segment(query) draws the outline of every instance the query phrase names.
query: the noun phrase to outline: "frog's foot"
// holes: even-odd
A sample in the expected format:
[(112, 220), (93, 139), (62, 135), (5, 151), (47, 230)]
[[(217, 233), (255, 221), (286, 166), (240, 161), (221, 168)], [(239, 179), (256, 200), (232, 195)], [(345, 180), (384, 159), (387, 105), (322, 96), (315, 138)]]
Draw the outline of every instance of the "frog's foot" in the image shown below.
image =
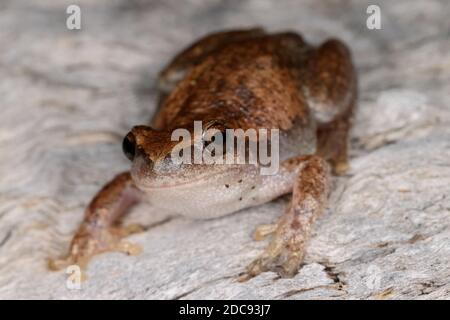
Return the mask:
[(101, 189), (91, 201), (89, 205), (86, 209), (84, 219), (72, 240), (68, 256), (62, 259), (49, 260), (48, 267), (53, 270), (57, 270), (70, 265), (77, 265), (82, 268), (86, 266), (92, 256), (109, 251), (119, 251), (128, 254), (135, 254), (139, 251), (137, 246), (127, 243), (121, 239), (127, 236), (145, 229), (137, 225), (132, 225), (124, 227), (120, 225), (120, 219), (133, 205), (139, 201), (141, 192), (133, 183), (130, 172), (124, 172), (115, 177)]
[(122, 252), (128, 255), (135, 255), (139, 254), (141, 250), (140, 247), (127, 241), (123, 240), (124, 237), (144, 230), (144, 228), (135, 224), (124, 227), (117, 226), (106, 229), (98, 229), (90, 231), (88, 228), (83, 226), (77, 233), (73, 239), (70, 248), (69, 254), (67, 257), (60, 259), (49, 259), (48, 266), (50, 270), (59, 270), (70, 265), (77, 265), (81, 268), (84, 269), (91, 258), (96, 255), (110, 251), (115, 251)]
[[(288, 217), (284, 217), (276, 226), (270, 243), (263, 253), (248, 266), (246, 272), (237, 279), (240, 281), (246, 281), (258, 275), (263, 272), (270, 271), (276, 272), (280, 277), (293, 277), (297, 272), (304, 256), (304, 245), (307, 238), (292, 227), (292, 221), (289, 221)], [(272, 225), (268, 226), (265, 225), (261, 228), (265, 231), (271, 231)], [(254, 233), (258, 233), (258, 230)]]

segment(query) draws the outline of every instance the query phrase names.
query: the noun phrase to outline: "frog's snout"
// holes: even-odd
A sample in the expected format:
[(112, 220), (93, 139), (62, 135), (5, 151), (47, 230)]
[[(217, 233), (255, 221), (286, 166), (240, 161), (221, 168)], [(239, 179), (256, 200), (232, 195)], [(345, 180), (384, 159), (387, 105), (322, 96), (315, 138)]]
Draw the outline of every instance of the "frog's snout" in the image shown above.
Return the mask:
[(135, 134), (132, 131), (127, 134), (123, 140), (122, 144), (122, 148), (123, 152), (127, 158), (131, 161), (135, 163), (136, 161), (141, 162), (141, 160), (145, 160), (145, 168), (149, 170), (153, 168), (154, 164), (152, 160), (148, 157), (138, 145), (137, 139)]
[(129, 132), (125, 137), (122, 144), (122, 149), (126, 157), (131, 161), (133, 161), (135, 157), (136, 153), (136, 140), (134, 134), (131, 132)]

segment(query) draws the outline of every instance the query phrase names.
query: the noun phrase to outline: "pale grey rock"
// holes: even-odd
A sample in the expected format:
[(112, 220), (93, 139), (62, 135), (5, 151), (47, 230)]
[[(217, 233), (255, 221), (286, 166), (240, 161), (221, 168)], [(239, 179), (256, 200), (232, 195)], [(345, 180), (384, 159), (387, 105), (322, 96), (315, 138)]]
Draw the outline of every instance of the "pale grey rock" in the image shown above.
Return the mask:
[[(73, 1), (37, 1), (11, 0), (0, 3), (0, 67), (2, 74), (0, 88), (0, 298), (69, 299), (139, 299), (362, 299), (450, 299), (450, 55), (448, 1), (379, 1), (382, 12), (382, 30), (368, 30), (365, 25), (367, 1), (240, 1), (164, 1), (124, 0), (76, 1), (82, 7), (82, 31), (70, 31), (65, 28), (65, 7)], [(200, 222), (166, 216), (143, 203), (126, 220), (153, 226), (146, 232), (129, 238), (143, 247), (143, 253), (133, 258), (113, 252), (96, 257), (87, 270), (87, 278), (79, 291), (66, 288), (67, 274), (48, 272), (45, 259), (63, 254), (82, 216), (83, 208), (101, 185), (129, 165), (120, 150), (120, 140), (130, 127), (150, 117), (156, 101), (154, 81), (158, 71), (178, 50), (203, 34), (220, 29), (261, 25), (271, 30), (291, 29), (302, 32), (308, 40), (317, 43), (331, 36), (342, 38), (352, 47), (360, 79), (360, 104), (352, 137), (351, 168), (346, 176), (335, 179), (328, 209), (319, 220), (308, 248), (304, 266), (294, 279), (278, 279), (274, 273), (265, 273), (245, 283), (236, 282), (236, 277), (265, 246), (265, 242), (253, 242), (250, 235), (257, 224), (272, 222), (282, 211), (288, 197), (219, 219)]]

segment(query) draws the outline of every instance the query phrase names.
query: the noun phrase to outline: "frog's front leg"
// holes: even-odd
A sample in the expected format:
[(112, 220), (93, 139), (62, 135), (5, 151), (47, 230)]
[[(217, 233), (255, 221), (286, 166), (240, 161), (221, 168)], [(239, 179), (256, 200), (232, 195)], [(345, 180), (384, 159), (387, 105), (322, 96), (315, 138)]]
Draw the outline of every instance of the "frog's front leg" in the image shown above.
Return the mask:
[(119, 219), (135, 204), (140, 200), (141, 192), (134, 184), (128, 171), (118, 175), (101, 189), (93, 199), (85, 211), (84, 219), (78, 230), (72, 240), (68, 256), (63, 259), (49, 260), (49, 269), (60, 269), (66, 266), (74, 264), (84, 267), (92, 256), (101, 253), (109, 251), (119, 251), (131, 254), (137, 252), (138, 247), (122, 240), (123, 237), (141, 230), (139, 226), (134, 225), (126, 227), (120, 226)]
[(329, 184), (329, 167), (325, 160), (315, 155), (299, 157), (289, 160), (283, 164), (282, 170), (296, 172), (296, 179), (294, 183), (293, 190), (292, 200), (286, 211), (273, 230), (265, 224), (265, 229), (273, 232), (271, 241), (268, 246), (262, 254), (248, 266), (246, 273), (239, 278), (242, 282), (265, 271), (274, 271), (283, 277), (291, 277), (296, 274), (304, 256), (306, 244), (310, 235), (313, 224), (316, 219), (322, 211), (325, 205), (328, 194)]

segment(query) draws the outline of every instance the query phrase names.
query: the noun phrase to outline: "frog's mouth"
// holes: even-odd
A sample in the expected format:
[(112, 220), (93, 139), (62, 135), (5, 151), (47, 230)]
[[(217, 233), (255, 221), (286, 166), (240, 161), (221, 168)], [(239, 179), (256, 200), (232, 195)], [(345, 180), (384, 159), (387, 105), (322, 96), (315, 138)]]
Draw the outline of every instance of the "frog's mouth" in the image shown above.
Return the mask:
[[(138, 188), (143, 189), (150, 190), (155, 189), (180, 188), (189, 186), (190, 187), (196, 185), (200, 185), (206, 183), (211, 179), (217, 180), (218, 177), (225, 175), (225, 169), (223, 172), (219, 172), (212, 174), (205, 174), (201, 176), (196, 177), (195, 179), (191, 179), (174, 183), (175, 178), (164, 178), (159, 182), (151, 178), (149, 179), (135, 176), (132, 170), (132, 176), (133, 180), (138, 187)], [(164, 182), (163, 182), (163, 180), (169, 180), (173, 182)], [(152, 179), (154, 181), (148, 181)]]
[(245, 170), (244, 167), (249, 165), (190, 165), (174, 172), (157, 173), (152, 169), (147, 166), (144, 159), (136, 159), (133, 163), (131, 174), (133, 180), (139, 189), (151, 190), (175, 188), (183, 188), (203, 185), (230, 179), (233, 177), (240, 177)]

